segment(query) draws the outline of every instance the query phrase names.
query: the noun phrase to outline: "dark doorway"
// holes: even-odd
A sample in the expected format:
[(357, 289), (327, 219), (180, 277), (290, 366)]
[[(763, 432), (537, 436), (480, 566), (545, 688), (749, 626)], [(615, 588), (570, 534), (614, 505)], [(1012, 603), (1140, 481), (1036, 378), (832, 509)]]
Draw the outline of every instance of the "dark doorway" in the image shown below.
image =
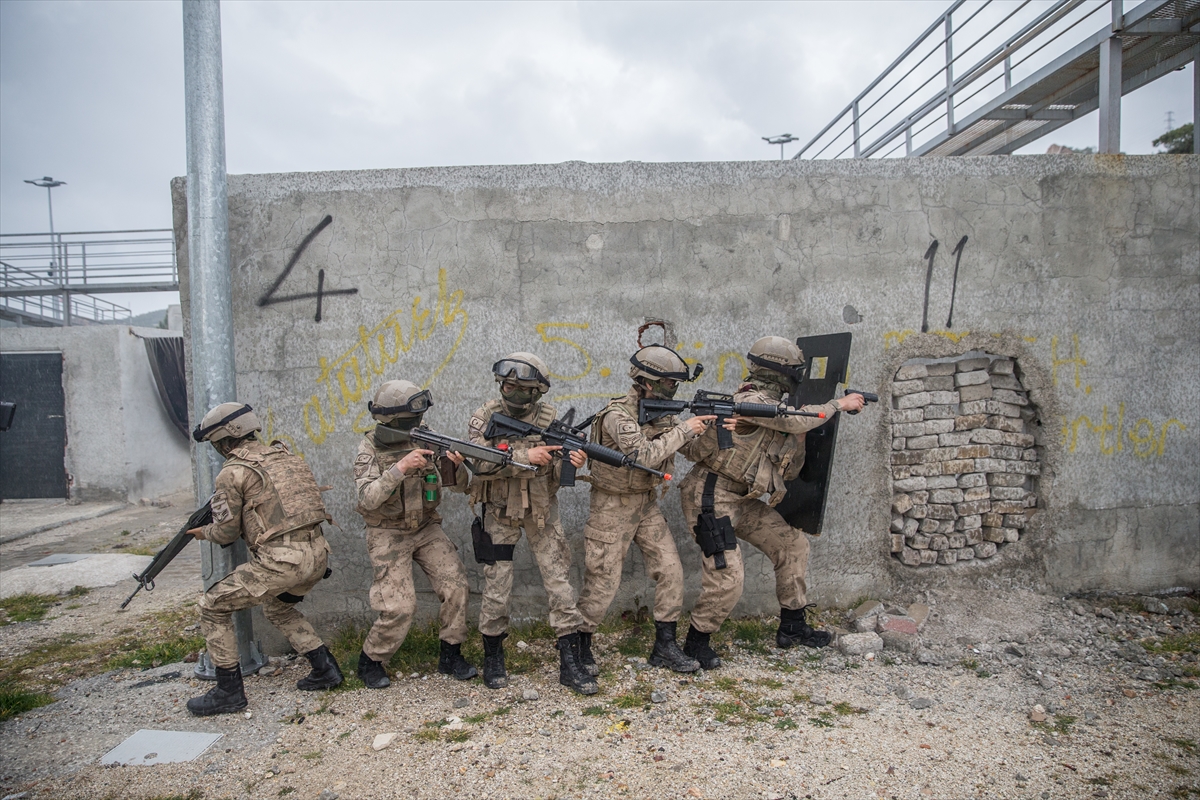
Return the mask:
[(62, 353), (0, 353), (0, 400), (15, 403), (16, 407), (11, 427), (0, 435), (0, 499), (68, 497), (68, 489), (65, 462), (66, 431), (64, 390), (62, 381), (63, 359)]

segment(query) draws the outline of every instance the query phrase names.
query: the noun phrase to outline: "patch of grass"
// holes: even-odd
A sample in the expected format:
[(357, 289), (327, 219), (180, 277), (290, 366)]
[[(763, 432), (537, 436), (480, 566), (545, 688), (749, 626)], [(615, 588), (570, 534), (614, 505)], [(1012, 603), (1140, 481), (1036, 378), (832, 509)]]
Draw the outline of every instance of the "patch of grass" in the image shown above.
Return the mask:
[(835, 713), (840, 716), (866, 714), (868, 709), (852, 706), (846, 702), (842, 701), (835, 704), (832, 707)]
[(775, 690), (780, 689), (784, 686), (783, 682), (773, 678), (759, 678), (754, 681), (755, 684), (762, 686), (768, 689)]
[(492, 712), (495, 717), (503, 716), (509, 714), (511, 710), (511, 706), (503, 706), (499, 707)]
[(715, 688), (728, 692), (736, 690), (738, 685), (738, 679), (726, 676), (719, 676), (713, 681)]
[(1169, 763), (1165, 765), (1169, 771), (1175, 774), (1182, 776), (1190, 775), (1191, 771), (1188, 769), (1173, 763)]
[(1200, 653), (1200, 631), (1195, 631), (1190, 633), (1178, 634), (1164, 637), (1160, 640), (1153, 642), (1140, 642), (1143, 648), (1152, 653), (1180, 653), (1185, 652)]
[(189, 653), (197, 651), (205, 646), (205, 639), (201, 636), (177, 636), (166, 641), (118, 653), (109, 660), (109, 668), (117, 668), (138, 667), (146, 669), (180, 661)]
[(362, 715), (362, 720), (369, 721), (374, 719), (378, 716), (376, 712), (372, 711), (368, 711)]
[(834, 715), (829, 712), (821, 712), (815, 717), (808, 718), (808, 722), (815, 727), (824, 728), (830, 728), (834, 727)]
[(607, 712), (606, 706), (594, 705), (586, 708), (582, 711), (583, 716), (604, 716)]
[(47, 694), (0, 688), (0, 722), (11, 717), (55, 702), (54, 698)]
[(289, 787), (282, 787), (278, 793), (278, 796), (282, 797), (292, 793), (296, 790), (294, 788), (289, 786)]
[(1085, 779), (1086, 783), (1097, 786), (1112, 786), (1112, 779), (1105, 776), (1100, 777)]
[(169, 540), (165, 539), (161, 539), (151, 543), (125, 549), (124, 552), (130, 554), (146, 556), (155, 556)]
[(470, 731), (463, 729), (450, 731), (445, 731), (445, 739), (450, 742), (456, 743), (460, 743), (468, 741), (471, 735)]
[(1196, 751), (1197, 745), (1195, 740), (1184, 738), (1165, 738), (1164, 741), (1188, 752), (1193, 753)]
[(750, 704), (742, 700), (727, 701), (708, 703), (709, 707), (713, 710), (714, 716), (718, 721), (727, 722), (731, 724), (761, 722), (769, 719), (767, 716), (757, 713)]
[(65, 593), (67, 597), (75, 598), (84, 596), (90, 593), (90, 588), (80, 585), (76, 585)]
[(11, 596), (0, 601), (0, 609), (3, 613), (3, 618), (0, 618), (0, 626), (18, 622), (42, 620), (50, 607), (59, 600), (56, 595), (27, 593)]
[(769, 652), (769, 643), (773, 638), (774, 633), (773, 624), (758, 618), (747, 618), (732, 622), (732, 628), (728, 633), (728, 638), (745, 650), (752, 653), (763, 655)]
[(625, 709), (637, 708), (649, 703), (651, 690), (647, 688), (632, 692), (621, 694), (613, 698), (612, 704), (618, 708)]
[(165, 796), (155, 796), (149, 800), (201, 800), (203, 795), (200, 789), (193, 789), (185, 795), (177, 794)]
[(774, 723), (774, 728), (781, 730), (790, 730), (798, 728), (798, 724), (794, 719), (788, 718), (783, 718)]
[(131, 535), (131, 531), (127, 529), (120, 531), (120, 536), (127, 536)]
[(811, 695), (807, 693), (797, 692), (793, 692), (793, 700), (798, 703), (809, 703), (811, 699)]
[(968, 670), (974, 671), (979, 669), (979, 662), (973, 658), (967, 658), (960, 660), (959, 665)]
[(1192, 797), (1200, 797), (1200, 789), (1184, 785), (1180, 785), (1171, 791), (1170, 796), (1172, 797), (1184, 799)]
[(68, 610), (73, 610), (78, 609), (82, 607), (82, 605), (78, 603), (72, 603), (64, 607)]
[(343, 740), (349, 737), (352, 733), (352, 731), (348, 730), (339, 735), (338, 738), (339, 741)]
[(1071, 727), (1075, 722), (1077, 718), (1069, 715), (1055, 715), (1053, 722), (1049, 721), (1043, 721), (1039, 722), (1035, 721), (1030, 722), (1031, 727), (1047, 733), (1054, 732), (1064, 735), (1070, 734)]
[(424, 728), (417, 731), (412, 736), (419, 741), (426, 742), (432, 742), (439, 741), (441, 736), (440, 731), (435, 728)]
[(1195, 681), (1187, 680), (1182, 680), (1172, 677), (1164, 680), (1155, 682), (1154, 687), (1160, 690), (1167, 690), (1177, 688), (1181, 689), (1194, 690), (1200, 688), (1200, 684)]
[(301, 755), (301, 757), (306, 760), (312, 761), (321, 759), (323, 756), (323, 751), (312, 751)]

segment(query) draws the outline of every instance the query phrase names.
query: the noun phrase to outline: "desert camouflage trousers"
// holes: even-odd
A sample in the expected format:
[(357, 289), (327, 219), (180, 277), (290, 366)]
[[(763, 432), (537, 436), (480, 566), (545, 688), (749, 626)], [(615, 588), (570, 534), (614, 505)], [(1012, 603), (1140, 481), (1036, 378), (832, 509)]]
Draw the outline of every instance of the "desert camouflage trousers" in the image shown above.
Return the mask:
[[(776, 510), (763, 501), (730, 492), (717, 485), (714, 494), (714, 512), (716, 517), (728, 516), (738, 538), (756, 547), (766, 555), (774, 567), (776, 594), (781, 608), (798, 609), (806, 604), (806, 572), (810, 546), (804, 533), (790, 526)], [(701, 593), (691, 615), (691, 624), (701, 632), (714, 633), (730, 614), (744, 591), (744, 564), (740, 547), (735, 550), (725, 552), (726, 570), (716, 570), (713, 557), (702, 557)], [(681, 503), (685, 520), (689, 526), (694, 525), (700, 512), (704, 480), (708, 471), (698, 467), (693, 469), (681, 485)]]
[(282, 593), (304, 596), (324, 577), (329, 549), (318, 528), (296, 531), (277, 538), (257, 548), (250, 559), (205, 592), (199, 602), (201, 629), (206, 639), (209, 657), (216, 666), (229, 669), (239, 664), (239, 657), (232, 619), (234, 612), (262, 604), (265, 617), (284, 634), (297, 653), (307, 653), (322, 646), (322, 641), (294, 603), (287, 603), (277, 598)]
[(402, 644), (411, 626), (418, 605), (413, 575), (413, 562), (426, 574), (441, 603), (439, 614), (440, 638), (452, 644), (461, 644), (468, 637), (466, 616), (469, 591), (465, 568), (454, 545), (445, 534), (440, 524), (433, 522), (413, 532), (387, 528), (367, 527), (367, 544), (374, 575), (369, 594), (371, 607), (379, 613), (364, 642), (362, 650), (373, 660), (386, 663)]
[(657, 503), (657, 489), (638, 494), (611, 494), (592, 486), (589, 517), (585, 527), (585, 576), (578, 607), (585, 621), (583, 631), (594, 632), (606, 614), (619, 589), (625, 558), (631, 543), (636, 543), (641, 551), (647, 573), (655, 582), (654, 619), (660, 622), (676, 622), (681, 615), (683, 598), (683, 570), (673, 536)]
[[(495, 545), (517, 544), (523, 529), (528, 539), (534, 560), (538, 567), (549, 604), (549, 623), (559, 637), (577, 632), (584, 627), (584, 620), (577, 607), (575, 592), (570, 582), (571, 557), (570, 548), (563, 532), (556, 498), (552, 496), (543, 527), (539, 529), (534, 515), (528, 511), (514, 526), (512, 518), (499, 516), (503, 509), (488, 504), (485, 527)], [(513, 583), (513, 561), (497, 561), (494, 565), (484, 566), (485, 584), (480, 613), (479, 629), (483, 635), (496, 636), (506, 632), (509, 627), (509, 606)]]

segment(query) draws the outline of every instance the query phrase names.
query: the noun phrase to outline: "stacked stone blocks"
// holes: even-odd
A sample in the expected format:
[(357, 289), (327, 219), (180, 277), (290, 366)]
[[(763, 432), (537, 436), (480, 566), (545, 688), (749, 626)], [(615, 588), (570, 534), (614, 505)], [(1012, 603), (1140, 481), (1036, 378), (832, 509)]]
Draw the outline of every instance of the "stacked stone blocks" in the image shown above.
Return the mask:
[(1001, 545), (1018, 541), (1029, 515), (1037, 505), (1036, 480), (1041, 471), (1033, 432), (1037, 418), (1011, 359), (982, 355), (970, 355), (949, 361), (904, 364), (898, 371), (893, 384), (892, 439), (893, 515), (890, 529), (891, 553), (907, 566), (951, 565), (961, 560), (994, 557)]

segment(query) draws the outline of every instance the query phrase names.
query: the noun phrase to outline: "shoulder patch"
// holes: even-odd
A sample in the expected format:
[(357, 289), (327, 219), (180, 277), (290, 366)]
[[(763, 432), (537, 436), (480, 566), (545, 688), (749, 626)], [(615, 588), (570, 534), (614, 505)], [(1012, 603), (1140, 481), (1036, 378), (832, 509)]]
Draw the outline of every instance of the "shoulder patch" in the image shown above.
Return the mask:
[(634, 420), (623, 419), (618, 422), (618, 429), (620, 436), (629, 435), (637, 433), (639, 431), (639, 427)]
[(469, 423), (469, 428), (474, 431), (482, 432), (485, 428), (485, 420), (479, 416), (472, 416)]
[(233, 521), (234, 517), (230, 509), (227, 495), (224, 490), (219, 490), (215, 492), (211, 501), (211, 505), (214, 523), (223, 524)]
[(356, 458), (354, 464), (354, 472), (355, 478), (361, 477), (367, 473), (374, 460), (373, 456), (368, 453), (361, 453)]

